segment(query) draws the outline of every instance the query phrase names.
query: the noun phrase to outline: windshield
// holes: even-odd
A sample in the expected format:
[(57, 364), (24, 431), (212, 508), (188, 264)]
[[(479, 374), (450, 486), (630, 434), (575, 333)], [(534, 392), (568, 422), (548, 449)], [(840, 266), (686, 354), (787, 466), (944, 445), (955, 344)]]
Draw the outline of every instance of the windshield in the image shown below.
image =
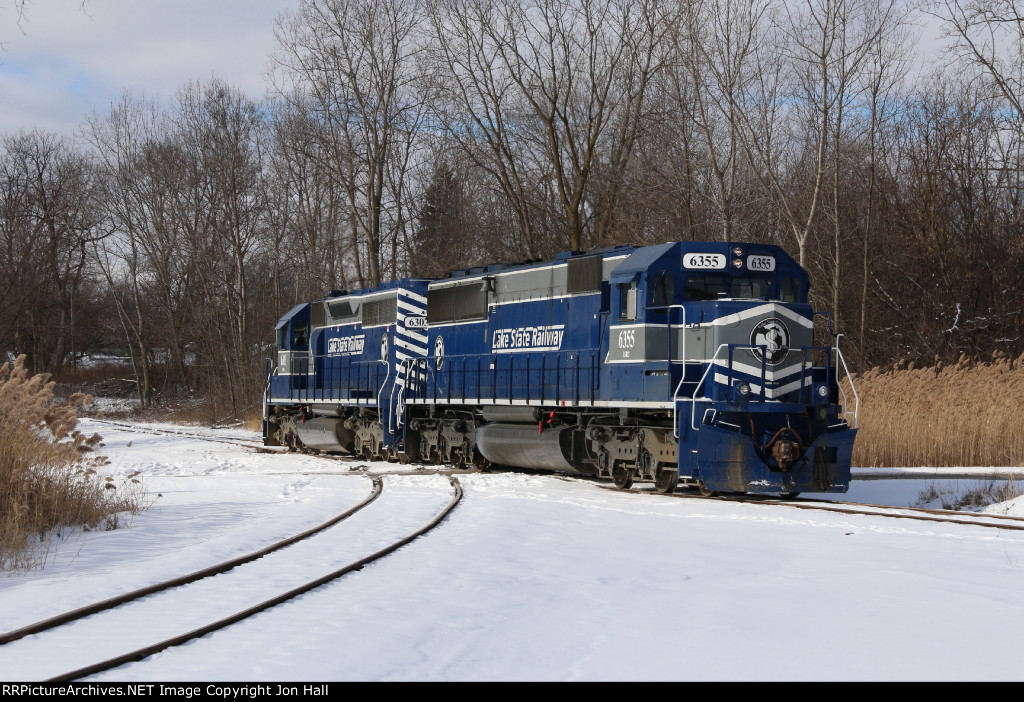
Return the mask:
[(744, 298), (748, 299), (769, 298), (771, 293), (772, 278), (753, 276), (735, 276), (724, 274), (708, 274), (689, 275), (686, 282), (686, 295), (688, 299), (705, 300), (711, 300), (721, 298)]

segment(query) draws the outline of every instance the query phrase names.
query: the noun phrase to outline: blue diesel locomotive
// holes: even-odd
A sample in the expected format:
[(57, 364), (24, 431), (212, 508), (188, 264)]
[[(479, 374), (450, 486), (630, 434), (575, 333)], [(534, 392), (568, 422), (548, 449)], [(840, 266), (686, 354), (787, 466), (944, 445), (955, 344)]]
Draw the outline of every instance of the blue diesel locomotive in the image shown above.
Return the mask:
[(779, 247), (755, 244), (677, 242), (636, 248), (626, 246), (560, 255), (552, 261), (494, 265), (456, 271), (439, 280), (406, 279), (301, 304), (284, 314), (277, 326), (277, 352), (265, 393), (264, 440), (267, 445), (360, 455), (364, 458), (480, 466), (495, 464), (598, 476), (627, 488), (635, 480), (653, 481), (658, 491), (671, 492), (681, 483), (704, 492), (845, 492), (849, 485), (856, 407), (851, 413), (838, 372), (845, 367), (834, 336), (827, 345), (814, 345), (815, 314), (807, 301), (809, 275)]

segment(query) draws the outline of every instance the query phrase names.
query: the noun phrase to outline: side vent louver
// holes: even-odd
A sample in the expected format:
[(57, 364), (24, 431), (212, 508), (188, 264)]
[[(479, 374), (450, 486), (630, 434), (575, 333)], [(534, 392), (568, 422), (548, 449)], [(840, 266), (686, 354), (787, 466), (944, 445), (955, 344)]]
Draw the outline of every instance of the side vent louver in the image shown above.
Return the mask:
[(384, 298), (368, 301), (363, 305), (362, 314), (362, 323), (364, 327), (377, 325), (392, 324), (397, 321), (397, 295)]
[(486, 319), (488, 298), (486, 286), (479, 279), (450, 287), (429, 289), (428, 294), (427, 315), (429, 324), (437, 324), (482, 319)]
[(601, 288), (602, 257), (597, 255), (578, 258), (572, 258), (568, 260), (567, 280), (567, 294), (573, 294), (599, 292)]

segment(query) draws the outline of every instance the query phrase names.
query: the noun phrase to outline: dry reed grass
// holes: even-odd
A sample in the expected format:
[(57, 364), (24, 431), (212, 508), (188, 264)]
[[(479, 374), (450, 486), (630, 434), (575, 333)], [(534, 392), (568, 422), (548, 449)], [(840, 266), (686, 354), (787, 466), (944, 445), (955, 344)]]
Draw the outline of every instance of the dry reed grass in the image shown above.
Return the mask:
[(123, 379), (132, 374), (131, 367), (121, 363), (113, 363), (109, 362), (82, 367), (61, 369), (52, 379), (61, 385), (68, 386), (82, 386), (102, 383), (114, 379)]
[(135, 514), (141, 509), (143, 490), (136, 473), (128, 476), (119, 483), (112, 478), (99, 476), (97, 470), (107, 462), (93, 452), (102, 439), (97, 433), (89, 438), (76, 429), (79, 409), (91, 400), (87, 395), (74, 394), (65, 401), (54, 401), (54, 384), (45, 373), (30, 377), (23, 364), (24, 356), (0, 367), (0, 488), (0, 570), (23, 570), (42, 566), (46, 560), (51, 536), (61, 537), (69, 529), (115, 528), (124, 512)]
[(859, 431), (854, 448), (853, 465), (888, 467), (911, 466), (1024, 466), (1024, 356), (1014, 359), (996, 353), (991, 361), (979, 362), (962, 356), (956, 364), (946, 366), (939, 362), (930, 367), (919, 368), (901, 362), (892, 370), (883, 372), (876, 368), (854, 379), (860, 399)]

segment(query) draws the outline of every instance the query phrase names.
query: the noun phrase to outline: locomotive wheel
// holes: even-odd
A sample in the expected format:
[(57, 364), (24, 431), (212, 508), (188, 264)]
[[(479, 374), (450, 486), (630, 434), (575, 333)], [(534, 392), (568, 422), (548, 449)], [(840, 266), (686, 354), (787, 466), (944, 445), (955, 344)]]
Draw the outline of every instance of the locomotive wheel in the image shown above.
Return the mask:
[(613, 468), (612, 476), (613, 482), (617, 488), (625, 490), (632, 486), (634, 477), (634, 472), (632, 468), (629, 468), (621, 463)]
[(667, 470), (663, 470), (659, 472), (655, 479), (655, 487), (658, 492), (666, 494), (670, 494), (674, 492), (677, 486), (679, 478), (677, 469), (673, 469)]
[(795, 491), (793, 492), (784, 492), (780, 494), (780, 499), (791, 500), (789, 499), (794, 499), (802, 493)]
[(707, 487), (703, 481), (698, 481), (698, 488), (701, 494), (706, 497), (715, 497), (721, 494), (717, 491), (714, 491)]
[(473, 467), (481, 471), (485, 471), (489, 469), (491, 465), (489, 461), (481, 455), (478, 451), (474, 449), (473, 456)]

